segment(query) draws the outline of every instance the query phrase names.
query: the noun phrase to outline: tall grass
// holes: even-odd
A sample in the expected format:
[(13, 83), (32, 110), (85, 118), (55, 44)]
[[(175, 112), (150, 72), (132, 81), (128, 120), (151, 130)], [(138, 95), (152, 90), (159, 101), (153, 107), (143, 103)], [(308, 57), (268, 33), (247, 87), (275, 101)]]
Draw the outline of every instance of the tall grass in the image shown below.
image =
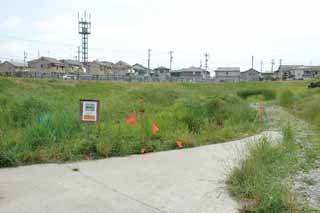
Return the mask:
[(289, 90), (284, 90), (286, 91), (281, 92), (278, 97), (278, 101), (280, 105), (281, 106), (289, 108), (292, 107), (293, 104), (295, 100), (295, 97), (293, 92)]
[[(121, 156), (140, 153), (141, 146), (148, 152), (176, 149), (176, 139), (185, 141), (185, 147), (191, 147), (222, 142), (257, 132), (263, 126), (255, 122), (256, 112), (243, 100), (236, 96), (237, 89), (232, 85), (227, 89), (219, 85), (165, 84), (155, 84), (83, 82), (39, 81), (16, 79), (0, 79), (6, 86), (0, 96), (0, 167), (47, 162), (55, 162), (84, 159), (93, 159), (104, 157)], [(101, 103), (100, 123), (89, 126), (90, 136), (87, 141), (87, 126), (79, 124), (79, 100), (84, 98), (93, 99), (99, 99)], [(139, 128), (130, 126), (124, 122), (125, 117), (134, 112), (139, 113), (140, 98), (144, 98), (143, 140), (141, 145), (139, 134)], [(160, 132), (156, 134), (151, 134), (151, 125), (155, 122), (160, 128)]]
[(246, 99), (253, 96), (261, 96), (265, 99), (263, 100), (274, 100), (276, 97), (276, 92), (272, 90), (266, 89), (261, 89), (255, 88), (257, 89), (245, 89), (238, 91), (237, 95), (242, 98), (245, 99)]
[(230, 190), (234, 196), (247, 202), (243, 210), (247, 212), (297, 212), (302, 209), (298, 209), (297, 203), (293, 195), (288, 190), (283, 179), (296, 172), (303, 166), (300, 162), (298, 156), (298, 147), (293, 141), (293, 133), (291, 127), (289, 125), (283, 129), (284, 141), (280, 144), (273, 144), (266, 139), (264, 139), (250, 148), (249, 157), (241, 163), (240, 167), (233, 170), (229, 180)]

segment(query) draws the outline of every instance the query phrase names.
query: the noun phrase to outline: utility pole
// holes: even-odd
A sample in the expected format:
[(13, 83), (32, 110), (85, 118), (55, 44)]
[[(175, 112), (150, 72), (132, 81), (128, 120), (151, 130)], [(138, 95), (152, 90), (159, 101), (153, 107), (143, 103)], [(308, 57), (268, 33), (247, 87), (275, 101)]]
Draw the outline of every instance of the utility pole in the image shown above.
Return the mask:
[(38, 48), (38, 58), (40, 58), (40, 50)]
[(283, 79), (283, 77), (282, 64), (283, 60), (281, 59), (280, 58), (279, 65), (280, 63), (279, 69), (280, 79)]
[(274, 58), (273, 60), (272, 58), (271, 65), (271, 72), (273, 73), (275, 62)]
[(24, 50), (24, 69), (26, 69), (26, 62), (27, 58), (27, 54)]
[(253, 70), (254, 66), (254, 56), (252, 56), (252, 67), (251, 67)]
[(77, 60), (79, 64), (80, 62), (80, 52), (81, 54), (80, 46), (77, 47), (78, 51), (78, 59)]
[(205, 70), (208, 71), (208, 63), (209, 59), (209, 55), (206, 51), (205, 56)]
[(171, 51), (169, 52), (170, 56), (170, 73), (172, 70), (173, 56), (173, 51)]
[(146, 74), (150, 75), (150, 63), (151, 53), (151, 49), (148, 49), (148, 73)]
[(262, 61), (260, 63), (261, 67), (260, 70), (262, 74), (263, 71), (263, 66), (264, 62)]

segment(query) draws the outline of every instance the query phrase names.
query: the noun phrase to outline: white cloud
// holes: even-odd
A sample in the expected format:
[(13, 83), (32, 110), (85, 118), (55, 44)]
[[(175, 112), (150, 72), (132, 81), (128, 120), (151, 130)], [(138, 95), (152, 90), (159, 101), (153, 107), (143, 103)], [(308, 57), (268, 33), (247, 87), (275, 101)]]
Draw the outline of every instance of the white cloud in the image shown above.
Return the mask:
[(23, 24), (24, 23), (22, 18), (17, 16), (10, 16), (6, 18), (2, 21), (0, 21), (0, 26), (2, 30), (10, 30), (15, 29), (22, 26)]

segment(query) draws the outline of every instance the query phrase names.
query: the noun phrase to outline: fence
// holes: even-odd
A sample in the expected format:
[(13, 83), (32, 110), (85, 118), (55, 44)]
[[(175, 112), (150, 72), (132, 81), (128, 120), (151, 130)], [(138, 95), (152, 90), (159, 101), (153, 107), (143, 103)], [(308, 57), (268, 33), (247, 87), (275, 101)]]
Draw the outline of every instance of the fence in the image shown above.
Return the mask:
[(46, 72), (2, 72), (0, 75), (4, 76), (13, 77), (29, 78), (36, 79), (69, 80), (93, 81), (116, 81), (139, 82), (171, 82), (194, 83), (211, 83), (215, 82), (213, 78), (187, 77), (177, 77), (167, 76), (163, 77), (153, 76), (147, 76), (125, 75), (116, 75), (112, 74), (106, 75), (84, 74), (76, 73), (68, 73)]

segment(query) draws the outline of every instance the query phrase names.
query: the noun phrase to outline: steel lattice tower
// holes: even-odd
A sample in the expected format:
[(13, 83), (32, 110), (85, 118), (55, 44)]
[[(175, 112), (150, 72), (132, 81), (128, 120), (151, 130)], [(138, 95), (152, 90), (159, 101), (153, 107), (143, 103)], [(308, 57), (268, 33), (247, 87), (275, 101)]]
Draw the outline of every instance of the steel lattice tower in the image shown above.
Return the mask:
[(88, 38), (91, 33), (91, 14), (87, 17), (86, 11), (83, 18), (80, 18), (78, 12), (78, 29), (80, 36), (81, 34), (82, 39), (81, 60), (81, 61), (85, 66), (88, 62)]

